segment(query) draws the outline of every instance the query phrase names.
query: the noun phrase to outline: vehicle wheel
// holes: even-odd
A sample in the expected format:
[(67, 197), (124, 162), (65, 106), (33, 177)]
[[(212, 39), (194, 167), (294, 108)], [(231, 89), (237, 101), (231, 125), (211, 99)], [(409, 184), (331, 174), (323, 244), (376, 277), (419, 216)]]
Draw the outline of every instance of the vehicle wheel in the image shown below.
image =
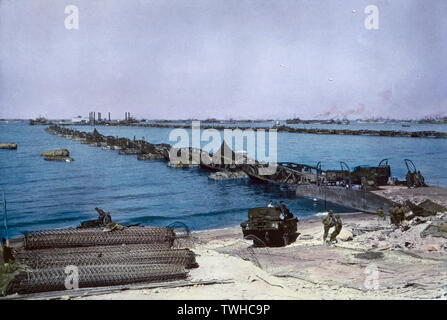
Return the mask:
[(266, 245), (262, 239), (257, 237), (254, 237), (253, 242), (254, 246), (257, 247), (265, 247)]
[(283, 237), (284, 246), (287, 246), (289, 243), (289, 236), (288, 234), (284, 234)]
[(266, 246), (270, 246), (271, 243), (268, 231), (265, 233), (265, 240)]

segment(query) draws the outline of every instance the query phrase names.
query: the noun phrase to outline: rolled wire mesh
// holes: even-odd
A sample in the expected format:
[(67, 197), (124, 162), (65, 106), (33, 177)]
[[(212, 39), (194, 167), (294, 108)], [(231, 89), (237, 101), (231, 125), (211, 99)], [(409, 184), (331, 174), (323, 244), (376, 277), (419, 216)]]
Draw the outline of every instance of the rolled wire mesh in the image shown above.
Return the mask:
[(30, 293), (62, 290), (66, 289), (65, 284), (68, 275), (65, 271), (66, 266), (76, 266), (79, 273), (79, 288), (130, 284), (140, 282), (162, 282), (183, 279), (187, 276), (187, 269), (198, 266), (193, 252), (188, 249), (173, 249), (172, 246), (176, 238), (189, 239), (189, 229), (184, 225), (174, 225), (170, 227), (131, 227), (105, 232), (100, 228), (64, 229), (42, 231), (26, 234), (24, 238), (24, 246), (15, 253), (15, 262), (27, 271), (20, 271), (9, 284), (7, 293)]
[(190, 237), (190, 230), (188, 226), (184, 223), (177, 221), (166, 226), (166, 228), (173, 229), (176, 236), (176, 239), (182, 238), (186, 238)]
[(172, 246), (174, 248), (194, 248), (195, 244), (196, 238), (192, 236), (191, 232), (188, 226), (181, 222), (177, 221), (175, 222), (170, 224), (165, 227), (170, 228), (174, 230), (175, 236), (176, 236)]
[(44, 249), (20, 252), (16, 256), (16, 261), (31, 268), (39, 268), (62, 267), (69, 265), (93, 265), (97, 265), (116, 264), (120, 265), (161, 264), (181, 265), (187, 268), (192, 268), (197, 266), (194, 253), (188, 249), (164, 249), (160, 250), (146, 249), (133, 249), (128, 246), (121, 246), (110, 251), (108, 246), (103, 246), (102, 250), (88, 251), (84, 252), (77, 250), (74, 252), (59, 250), (52, 252)]
[(29, 250), (36, 249), (51, 248), (84, 247), (110, 245), (133, 244), (169, 243), (171, 246), (175, 238), (175, 234), (172, 228), (156, 227), (131, 227), (120, 230), (116, 230), (105, 232), (100, 228), (69, 229), (53, 230), (49, 230), (30, 233), (25, 235), (24, 240), (24, 247)]
[(118, 245), (102, 246), (80, 247), (54, 248), (48, 249), (44, 249), (26, 250), (23, 248), (17, 248), (15, 257), (25, 257), (29, 255), (56, 255), (73, 254), (84, 253), (101, 254), (105, 252), (105, 251), (113, 253), (114, 252), (120, 252), (124, 251), (131, 252), (135, 252), (153, 250), (165, 250), (171, 247), (169, 243), (155, 243), (151, 244), (128, 244)]
[[(120, 285), (142, 282), (159, 282), (185, 279), (188, 273), (183, 266), (168, 264), (144, 265), (127, 265), (106, 265), (84, 266), (78, 266), (78, 282), (79, 288)], [(67, 289), (66, 284), (68, 274), (63, 266), (54, 268), (36, 269), (29, 271), (23, 271), (16, 275), (12, 281), (8, 284), (7, 294), (16, 293), (24, 294), (31, 293), (51, 291), (58, 291)]]

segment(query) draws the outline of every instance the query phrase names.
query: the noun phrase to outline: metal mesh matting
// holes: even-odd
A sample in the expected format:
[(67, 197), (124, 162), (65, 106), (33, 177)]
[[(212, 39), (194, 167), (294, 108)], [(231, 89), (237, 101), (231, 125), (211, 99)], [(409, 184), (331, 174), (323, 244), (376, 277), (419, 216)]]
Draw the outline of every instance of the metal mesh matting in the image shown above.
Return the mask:
[[(183, 266), (167, 264), (158, 264), (156, 265), (109, 265), (81, 266), (77, 267), (78, 273), (78, 287), (81, 288), (118, 285), (142, 282), (159, 282), (185, 279), (188, 273)], [(69, 275), (65, 268), (57, 267), (59, 268), (36, 269), (27, 272), (23, 271), (15, 276), (13, 280), (8, 284), (7, 294), (16, 293), (25, 294), (30, 293), (65, 290), (73, 287), (67, 287), (66, 282)]]
[(104, 253), (106, 251), (111, 253), (114, 252), (120, 252), (124, 251), (129, 252), (136, 252), (152, 250), (165, 250), (171, 248), (171, 245), (168, 243), (155, 243), (153, 244), (128, 244), (118, 245), (102, 246), (80, 247), (55, 248), (47, 249), (43, 249), (25, 250), (25, 248), (20, 248), (16, 249), (16, 257), (20, 257), (26, 255), (57, 255), (85, 253), (100, 254)]
[(192, 268), (196, 266), (195, 254), (190, 249), (165, 249), (161, 250), (143, 249), (132, 249), (127, 246), (122, 246), (113, 250), (108, 250), (108, 245), (99, 250), (83, 252), (79, 250), (75, 252), (64, 252), (64, 250), (58, 250), (55, 252), (48, 251), (47, 249), (39, 250), (34, 250), (21, 252), (16, 255), (16, 262), (31, 268), (39, 268), (62, 267), (69, 265), (74, 265), (78, 266), (85, 265), (92, 265), (119, 264), (123, 265), (160, 264), (165, 264), (180, 265), (188, 268)]
[[(270, 272), (270, 266), (274, 265), (273, 259), (269, 249), (262, 240), (255, 236), (249, 235), (242, 240), (238, 240), (230, 244), (217, 248), (216, 251), (226, 254), (238, 257), (246, 261), (250, 261), (251, 262), (258, 267), (266, 271)], [(256, 246), (250, 242), (253, 241), (257, 243), (257, 246)]]
[(176, 237), (173, 229), (161, 227), (131, 227), (120, 230), (115, 230), (106, 232), (99, 228), (70, 229), (52, 230), (42, 231), (26, 234), (24, 238), (24, 247), (28, 250), (50, 248), (83, 247), (128, 244), (138, 244), (167, 243), (172, 244)]

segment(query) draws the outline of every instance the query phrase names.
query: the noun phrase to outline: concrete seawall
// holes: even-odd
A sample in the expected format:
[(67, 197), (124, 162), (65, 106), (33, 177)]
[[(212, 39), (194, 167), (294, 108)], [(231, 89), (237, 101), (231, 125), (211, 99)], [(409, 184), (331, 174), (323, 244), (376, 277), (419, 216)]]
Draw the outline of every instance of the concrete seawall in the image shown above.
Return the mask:
[(394, 202), (386, 198), (368, 191), (361, 190), (347, 189), (343, 187), (330, 187), (307, 184), (305, 185), (298, 185), (296, 188), (296, 195), (300, 197), (316, 198), (365, 212), (376, 213), (379, 208), (383, 209), (385, 213), (388, 213), (389, 209), (393, 206)]

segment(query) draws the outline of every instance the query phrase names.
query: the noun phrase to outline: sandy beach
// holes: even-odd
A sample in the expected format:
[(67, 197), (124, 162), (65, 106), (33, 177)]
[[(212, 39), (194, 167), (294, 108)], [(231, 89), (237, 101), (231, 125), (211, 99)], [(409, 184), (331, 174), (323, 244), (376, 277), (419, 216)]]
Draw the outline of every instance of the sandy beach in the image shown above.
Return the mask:
[[(388, 220), (384, 221), (370, 214), (355, 213), (343, 215), (344, 230), (359, 234), (349, 241), (339, 240), (337, 244), (329, 246), (322, 243), (323, 230), (320, 218), (311, 219), (300, 222), (299, 227), (300, 236), (296, 242), (282, 248), (252, 248), (250, 241), (243, 240), (240, 228), (236, 227), (193, 233), (193, 249), (200, 267), (191, 271), (189, 281), (194, 282), (206, 281), (225, 282), (221, 284), (183, 286), (183, 287), (128, 290), (106, 294), (77, 297), (77, 299), (261, 299), (269, 300), (278, 299), (446, 299), (446, 260), (445, 249), (447, 244), (444, 238), (429, 237), (422, 239), (416, 236), (424, 224), (415, 227), (403, 238), (400, 230), (393, 230)], [(413, 235), (416, 247), (406, 248), (405, 244)]]
[[(414, 0), (398, 1), (341, 1), (322, 0), (242, 1), (215, 0), (135, 1), (4, 1), (0, 4), (0, 300), (152, 300), (165, 317), (168, 313), (159, 300), (178, 300), (177, 316), (202, 314), (187, 311), (186, 300), (231, 300), (256, 305), (258, 300), (293, 300), (290, 316), (302, 315), (296, 300), (447, 300), (447, 100), (445, 63), (447, 50), (447, 0)], [(228, 314), (245, 316), (254, 314), (244, 306)], [(145, 302), (145, 310), (156, 310)]]
[[(322, 218), (327, 214), (323, 212), (312, 218), (299, 221), (298, 226), (299, 235), (296, 241), (284, 247), (254, 247), (251, 241), (243, 239), (240, 225), (228, 228), (192, 232), (190, 237), (176, 240), (174, 248), (190, 248), (195, 254), (199, 268), (190, 269), (187, 280), (168, 282), (73, 290), (22, 295), (7, 296), (6, 299), (97, 299), (101, 300), (128, 299), (260, 299), (265, 300), (290, 299), (447, 299), (447, 241), (445, 234), (427, 233), (427, 228), (447, 223), (447, 212), (441, 212), (426, 216), (408, 217), (403, 228), (391, 225), (389, 216), (380, 219), (377, 215), (359, 212), (340, 214), (343, 222), (343, 228), (334, 244), (324, 243)], [(403, 187), (384, 187), (375, 192), (397, 202), (408, 200), (419, 202), (429, 198), (439, 204), (446, 205), (446, 189), (433, 187), (414, 189)]]

